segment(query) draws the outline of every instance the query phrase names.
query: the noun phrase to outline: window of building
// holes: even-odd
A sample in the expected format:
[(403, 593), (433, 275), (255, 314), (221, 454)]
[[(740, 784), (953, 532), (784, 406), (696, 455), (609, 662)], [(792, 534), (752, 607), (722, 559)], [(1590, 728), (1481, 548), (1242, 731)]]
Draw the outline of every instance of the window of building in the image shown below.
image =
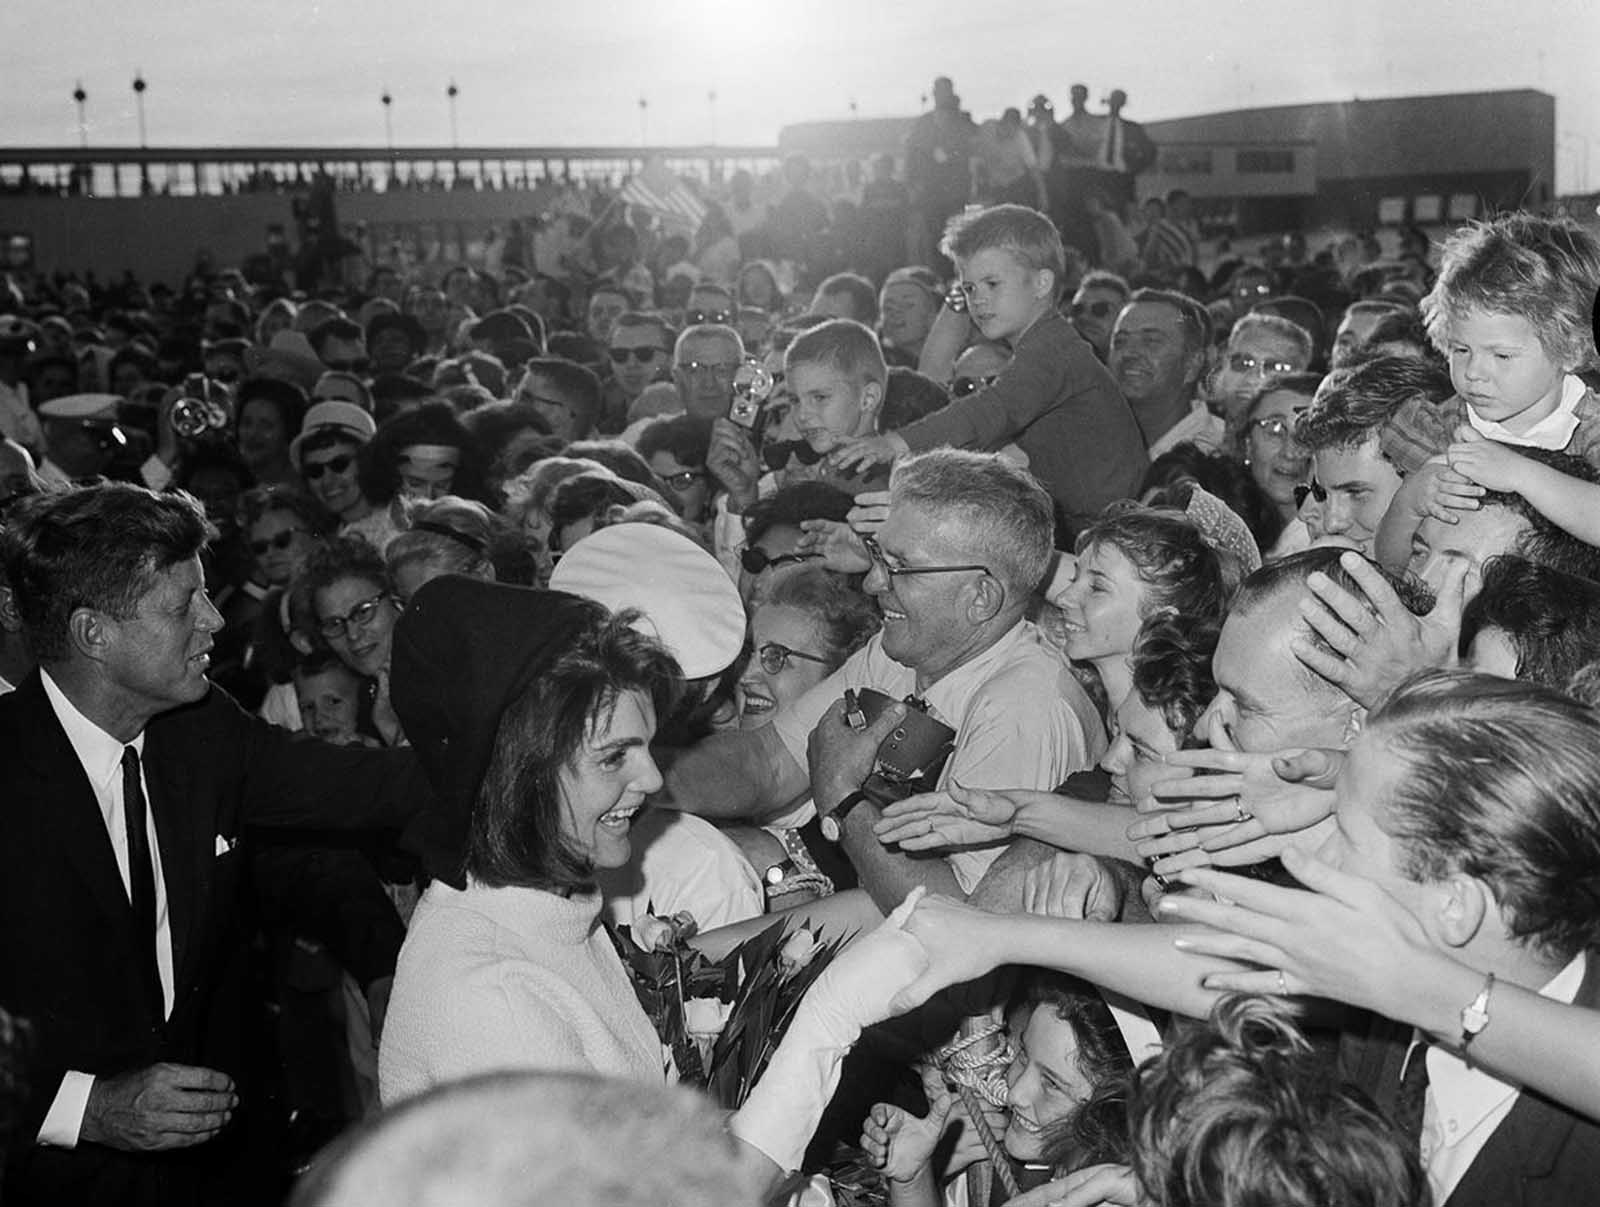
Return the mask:
[(1478, 213), (1478, 195), (1470, 193), (1459, 193), (1451, 196), (1449, 204), (1449, 219), (1454, 220), (1466, 220), (1475, 218)]
[(1167, 146), (1160, 149), (1158, 170), (1164, 175), (1210, 175), (1213, 171), (1213, 151), (1206, 147)]
[(1240, 149), (1236, 151), (1236, 170), (1241, 174), (1292, 174), (1295, 170), (1293, 150)]
[(1414, 198), (1412, 206), (1412, 215), (1413, 221), (1421, 223), (1433, 223), (1441, 220), (1443, 211), (1443, 198), (1438, 195), (1419, 195)]

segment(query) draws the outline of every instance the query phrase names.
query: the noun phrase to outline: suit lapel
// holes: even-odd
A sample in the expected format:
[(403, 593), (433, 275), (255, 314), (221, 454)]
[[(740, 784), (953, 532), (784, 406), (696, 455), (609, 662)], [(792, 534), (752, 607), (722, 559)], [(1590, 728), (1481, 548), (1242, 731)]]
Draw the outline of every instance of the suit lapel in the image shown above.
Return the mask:
[(43, 823), (52, 830), (68, 863), (74, 868), (95, 904), (120, 928), (131, 928), (131, 907), (104, 818), (87, 775), (52, 708), (36, 669), (16, 693), (28, 702), (22, 714), (32, 734), (17, 754), (30, 762), (40, 782), (37, 797), (44, 811)]

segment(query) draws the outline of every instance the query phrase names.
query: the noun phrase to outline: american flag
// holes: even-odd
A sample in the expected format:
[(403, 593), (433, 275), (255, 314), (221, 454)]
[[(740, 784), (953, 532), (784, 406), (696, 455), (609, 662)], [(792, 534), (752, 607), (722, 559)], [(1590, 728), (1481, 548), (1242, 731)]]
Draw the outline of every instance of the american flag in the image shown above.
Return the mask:
[(692, 237), (706, 217), (707, 207), (683, 181), (667, 168), (661, 159), (655, 158), (649, 161), (641, 172), (628, 180), (619, 193), (620, 201), (658, 215), (666, 225), (684, 228)]

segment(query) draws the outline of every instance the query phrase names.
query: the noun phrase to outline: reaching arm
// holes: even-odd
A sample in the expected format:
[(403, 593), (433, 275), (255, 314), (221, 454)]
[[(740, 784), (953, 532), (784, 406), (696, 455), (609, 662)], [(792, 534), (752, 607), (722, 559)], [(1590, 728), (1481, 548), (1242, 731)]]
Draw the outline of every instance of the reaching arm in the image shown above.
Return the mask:
[(1496, 491), (1518, 493), (1543, 516), (1579, 540), (1600, 546), (1600, 483), (1586, 482), (1517, 453), (1514, 449), (1488, 439), (1465, 424), (1446, 453), (1451, 468), (1479, 486)]
[(760, 822), (787, 809), (807, 792), (806, 772), (789, 753), (771, 725), (756, 730), (714, 734), (693, 747), (678, 753), (665, 770), (666, 789), (654, 803), (711, 818)]
[(874, 827), (882, 817), (879, 807), (871, 801), (864, 801), (851, 810), (844, 821), (841, 844), (856, 870), (862, 886), (880, 909), (888, 910), (919, 885), (932, 892), (961, 899), (965, 896), (948, 861), (940, 855), (912, 856), (886, 847), (875, 834)]

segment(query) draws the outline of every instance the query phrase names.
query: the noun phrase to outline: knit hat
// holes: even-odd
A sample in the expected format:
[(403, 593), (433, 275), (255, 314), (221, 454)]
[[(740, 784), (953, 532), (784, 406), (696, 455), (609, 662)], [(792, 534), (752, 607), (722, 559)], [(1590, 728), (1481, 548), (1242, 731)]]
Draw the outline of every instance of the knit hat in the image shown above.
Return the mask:
[(558, 562), (550, 580), (551, 587), (599, 602), (612, 612), (636, 608), (643, 614), (638, 627), (661, 641), (677, 660), (687, 680), (715, 676), (732, 664), (743, 648), (746, 616), (735, 584), (714, 557), (684, 535), (661, 525), (643, 522), (626, 522), (608, 526), (578, 541)]
[(335, 399), (317, 402), (306, 411), (300, 432), (290, 443), (289, 451), (291, 462), (299, 468), (301, 447), (309, 437), (323, 431), (337, 431), (355, 444), (366, 444), (376, 434), (376, 425), (372, 415), (354, 403)]
[(494, 749), (502, 714), (583, 628), (604, 622), (605, 612), (593, 602), (564, 592), (494, 583), (451, 574), (428, 582), (413, 595), (396, 626), (392, 641), (390, 697), (407, 737), (439, 799), (439, 809), (413, 823), (406, 840), (419, 851), (430, 874), (463, 888), (463, 863), (471, 814)]

